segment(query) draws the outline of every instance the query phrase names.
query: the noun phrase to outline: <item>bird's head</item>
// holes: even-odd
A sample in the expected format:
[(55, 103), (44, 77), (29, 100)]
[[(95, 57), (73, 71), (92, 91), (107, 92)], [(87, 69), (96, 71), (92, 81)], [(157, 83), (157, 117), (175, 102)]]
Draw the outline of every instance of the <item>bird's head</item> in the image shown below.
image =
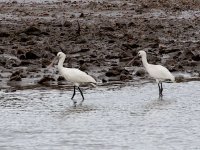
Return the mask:
[(58, 52), (56, 57), (54, 58), (52, 62), (47, 68), (49, 68), (53, 66), (56, 61), (62, 59), (60, 58), (64, 58), (65, 60), (66, 55), (62, 52)]
[(138, 52), (138, 54), (141, 58), (142, 57), (146, 56), (146, 52), (142, 50)]
[(60, 59), (64, 57), (66, 57), (66, 55), (62, 52), (58, 52), (57, 54), (57, 58)]

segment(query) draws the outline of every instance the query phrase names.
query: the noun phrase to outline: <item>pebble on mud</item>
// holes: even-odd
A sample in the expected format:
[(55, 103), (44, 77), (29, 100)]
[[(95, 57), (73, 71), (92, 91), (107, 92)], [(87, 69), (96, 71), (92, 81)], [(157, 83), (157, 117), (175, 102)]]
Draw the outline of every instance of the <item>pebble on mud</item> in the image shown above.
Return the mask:
[(0, 37), (9, 37), (11, 35), (9, 33), (5, 32), (0, 32)]
[(9, 68), (10, 70), (10, 68), (19, 66), (21, 64), (21, 60), (16, 57), (12, 55), (7, 54), (4, 54), (0, 55), (0, 65), (4, 66), (5, 68)]
[(123, 81), (127, 81), (132, 80), (132, 76), (130, 75), (121, 74), (120, 76), (120, 80)]
[(71, 27), (72, 25), (72, 23), (68, 21), (65, 21), (63, 25), (65, 27)]
[(176, 75), (175, 80), (177, 83), (184, 82), (185, 79), (184, 76), (180, 75), (178, 76), (177, 77)]
[(144, 77), (146, 72), (144, 69), (140, 69), (136, 71), (135, 75), (140, 77)]
[(34, 53), (36, 52), (30, 51), (25, 54), (26, 59), (35, 59), (40, 58)]
[(107, 77), (115, 79), (116, 77), (120, 78), (118, 79), (124, 81), (127, 80), (131, 80), (132, 78), (132, 77), (128, 70), (127, 70), (122, 67), (120, 67), (116, 66), (111, 68), (105, 73), (105, 77), (106, 75)]
[(29, 27), (22, 32), (28, 35), (36, 35), (37, 36), (42, 34), (42, 31), (39, 29), (33, 26), (31, 26)]
[(65, 78), (63, 76), (59, 76), (57, 79), (57, 81), (65, 81)]
[(52, 76), (48, 75), (44, 75), (46, 76), (42, 76), (44, 77), (42, 78), (38, 81), (38, 84), (43, 84), (51, 81), (55, 81), (55, 80)]
[(120, 67), (113, 67), (111, 68), (107, 71), (105, 75), (108, 77), (111, 77), (120, 75), (121, 71), (122, 73), (122, 68)]
[(22, 80), (22, 76), (23, 70), (18, 70), (13, 73), (12, 74), (10, 77), (10, 81), (21, 81)]

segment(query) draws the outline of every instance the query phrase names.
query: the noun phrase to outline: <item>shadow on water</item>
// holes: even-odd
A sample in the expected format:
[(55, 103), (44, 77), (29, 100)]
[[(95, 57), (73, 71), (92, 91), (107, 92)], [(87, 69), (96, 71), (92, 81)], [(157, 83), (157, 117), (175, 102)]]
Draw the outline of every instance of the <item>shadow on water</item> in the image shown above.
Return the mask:
[(170, 106), (171, 105), (177, 101), (174, 99), (170, 99), (164, 96), (161, 98), (154, 98), (150, 100), (147, 101), (149, 102), (144, 103), (143, 107), (142, 105), (142, 110), (141, 115), (143, 115), (143, 116), (147, 114), (152, 111), (157, 111), (168, 110)]
[(95, 111), (98, 109), (93, 106), (82, 104), (84, 105), (77, 105), (76, 107), (72, 106), (70, 106), (61, 112), (62, 117), (63, 116), (66, 116), (74, 114), (89, 113), (87, 112)]
[(152, 111), (159, 110), (167, 110), (170, 105), (175, 102), (174, 100), (166, 98), (161, 98), (163, 99), (158, 98), (154, 98), (150, 100), (149, 100), (144, 103), (143, 104), (139, 109), (135, 111), (131, 111), (130, 115), (133, 116), (145, 116), (147, 114)]

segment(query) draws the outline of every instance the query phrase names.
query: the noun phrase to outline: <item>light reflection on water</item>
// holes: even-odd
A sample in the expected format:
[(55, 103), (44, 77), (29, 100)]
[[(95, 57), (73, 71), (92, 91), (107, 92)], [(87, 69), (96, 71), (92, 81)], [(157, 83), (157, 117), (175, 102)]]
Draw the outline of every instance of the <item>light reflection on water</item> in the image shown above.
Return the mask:
[[(149, 83), (138, 87), (132, 86), (128, 86), (121, 88), (108, 89), (107, 87), (98, 87), (94, 89), (84, 91), (86, 99), (82, 106), (74, 108), (70, 99), (72, 91), (58, 90), (18, 90), (15, 92), (9, 93), (0, 92), (0, 145), (0, 149), (4, 150), (11, 149), (38, 149), (42, 150), (79, 149), (140, 149), (192, 149), (200, 149), (199, 139), (200, 137), (200, 118), (200, 86), (199, 82), (187, 82), (189, 83), (164, 84), (164, 95), (163, 100), (158, 100), (158, 92), (157, 85)], [(82, 98), (78, 94), (75, 98), (78, 100)]]

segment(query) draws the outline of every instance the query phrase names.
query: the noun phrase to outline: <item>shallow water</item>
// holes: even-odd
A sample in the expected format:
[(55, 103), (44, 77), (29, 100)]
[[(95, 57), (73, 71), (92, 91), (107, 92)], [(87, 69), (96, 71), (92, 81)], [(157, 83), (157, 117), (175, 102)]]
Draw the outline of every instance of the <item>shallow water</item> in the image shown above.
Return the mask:
[[(95, 89), (84, 90), (86, 100), (82, 106), (72, 107), (72, 102), (70, 99), (72, 91), (66, 90), (60, 90), (40, 88), (24, 90), (18, 90), (12, 93), (0, 91), (0, 150), (7, 150), (13, 149), (22, 150), (26, 149), (33, 150), (37, 149), (44, 150), (58, 150), (65, 149), (69, 150), (78, 149), (80, 150), (85, 149), (90, 150), (95, 149), (135, 149), (139, 150), (143, 149), (154, 150), (167, 149), (165, 150), (176, 149), (200, 149), (200, 145), (199, 141), (200, 137), (200, 97), (200, 86), (199, 82), (189, 82), (185, 83), (177, 83), (173, 84), (167, 83), (164, 84), (164, 96), (162, 101), (157, 98), (158, 92), (157, 85), (150, 83), (139, 86), (111, 87), (98, 87)], [(81, 97), (78, 93), (75, 98), (78, 102)]]

